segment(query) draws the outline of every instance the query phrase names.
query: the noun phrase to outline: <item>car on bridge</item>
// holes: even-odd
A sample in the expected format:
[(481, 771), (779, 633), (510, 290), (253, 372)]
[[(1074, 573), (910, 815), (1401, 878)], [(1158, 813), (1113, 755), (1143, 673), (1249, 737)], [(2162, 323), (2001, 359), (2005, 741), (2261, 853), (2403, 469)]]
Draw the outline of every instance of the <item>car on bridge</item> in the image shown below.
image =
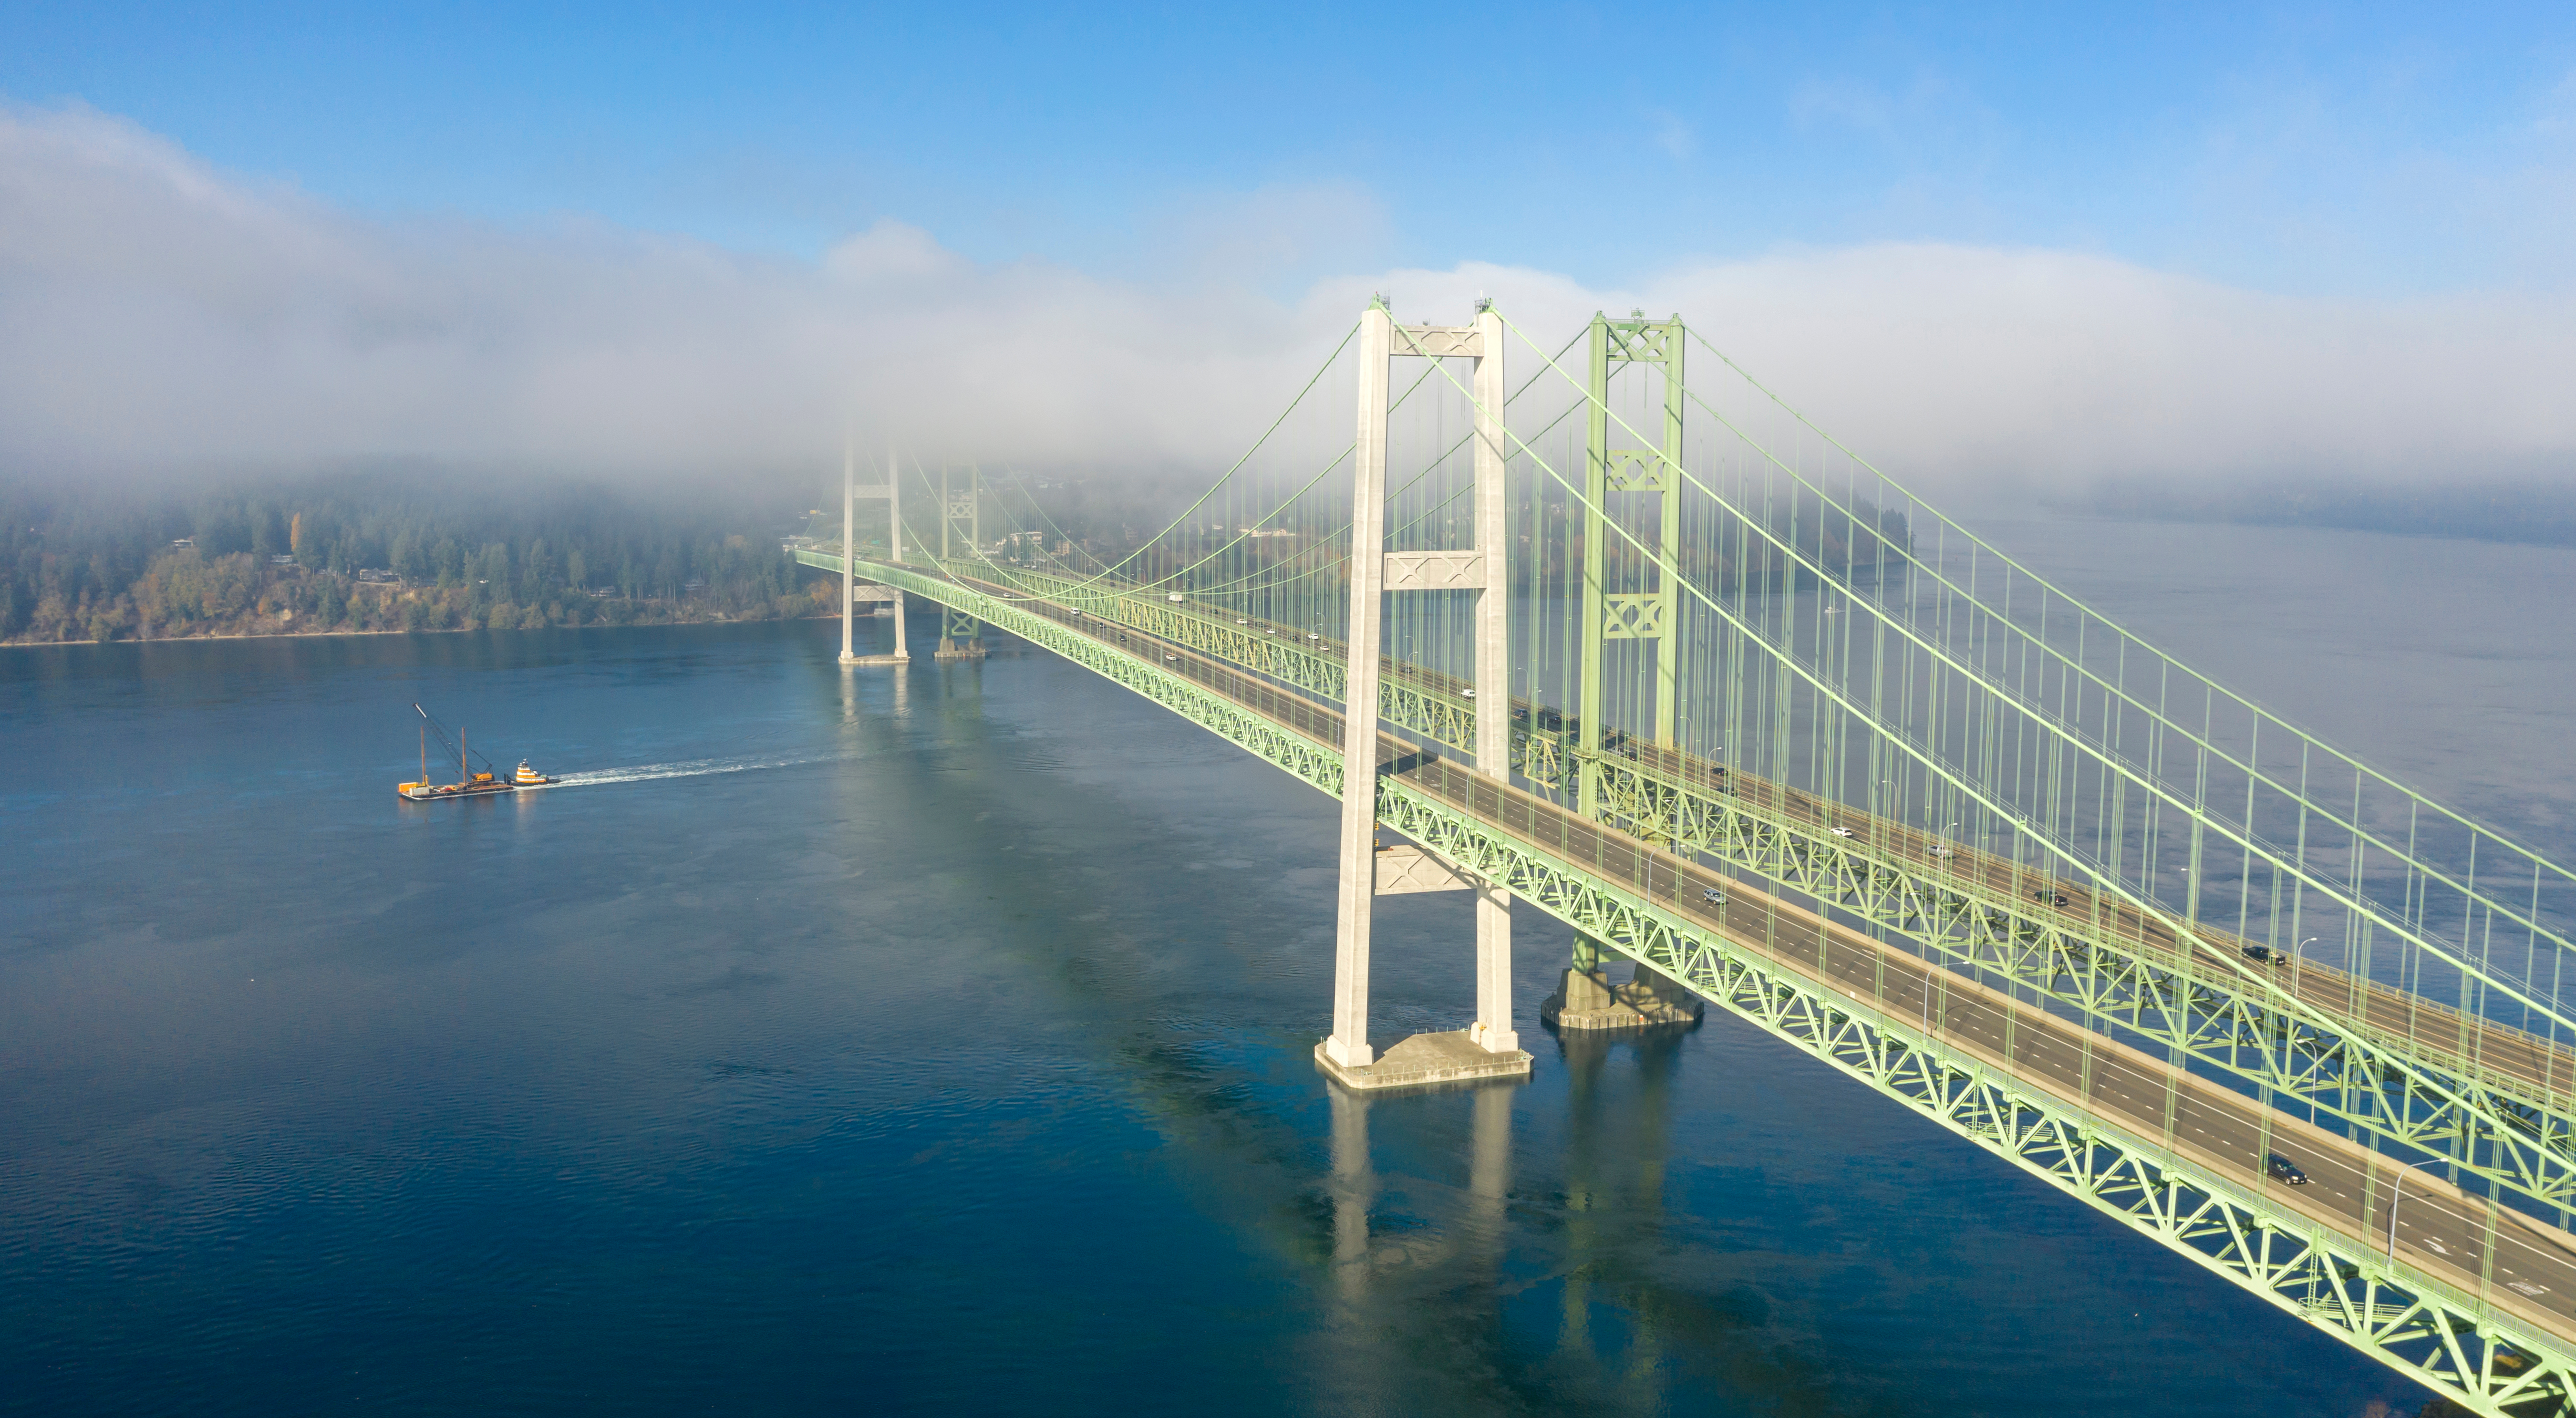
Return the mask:
[(2042, 887), (2031, 892), (2032, 898), (2054, 907), (2063, 908), (2070, 904), (2070, 898), (2062, 892), (2050, 887)]
[(2288, 953), (2269, 946), (2261, 945), (2249, 945), (2242, 948), (2241, 953), (2256, 962), (2277, 965), (2287, 964), (2290, 958)]
[(2266, 1171), (2274, 1179), (2296, 1187), (2310, 1184), (2306, 1173), (2288, 1158), (2276, 1153), (2270, 1153), (2266, 1159)]

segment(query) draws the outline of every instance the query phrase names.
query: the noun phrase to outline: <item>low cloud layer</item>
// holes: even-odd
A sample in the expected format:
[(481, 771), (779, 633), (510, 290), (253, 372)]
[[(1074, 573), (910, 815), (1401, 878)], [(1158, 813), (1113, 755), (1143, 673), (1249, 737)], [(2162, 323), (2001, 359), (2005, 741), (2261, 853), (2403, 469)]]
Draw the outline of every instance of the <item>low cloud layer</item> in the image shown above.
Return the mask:
[[(2473, 295), (2382, 304), (2273, 297), (2069, 252), (1888, 245), (1679, 266), (1631, 290), (1594, 290), (1562, 275), (1492, 264), (1328, 277), (1282, 300), (1276, 270), (1249, 269), (1140, 284), (1037, 261), (977, 265), (917, 229), (887, 221), (808, 263), (576, 223), (528, 232), (453, 220), (361, 218), (284, 187), (228, 176), (131, 123), (85, 111), (0, 110), (0, 475), (173, 477), (396, 457), (591, 473), (714, 475), (832, 467), (844, 426), (936, 456), (972, 456), (1039, 467), (1172, 469), (1229, 462), (1323, 358), (1372, 290), (1387, 290), (1408, 319), (1459, 319), (1485, 293), (1552, 346), (1597, 309), (1679, 311), (1753, 372), (1884, 467), (1928, 487), (2064, 488), (2101, 479), (2576, 479), (2576, 310), (2565, 296)], [(1270, 193), (1193, 227), (1192, 241), (1258, 253), (1301, 195)]]

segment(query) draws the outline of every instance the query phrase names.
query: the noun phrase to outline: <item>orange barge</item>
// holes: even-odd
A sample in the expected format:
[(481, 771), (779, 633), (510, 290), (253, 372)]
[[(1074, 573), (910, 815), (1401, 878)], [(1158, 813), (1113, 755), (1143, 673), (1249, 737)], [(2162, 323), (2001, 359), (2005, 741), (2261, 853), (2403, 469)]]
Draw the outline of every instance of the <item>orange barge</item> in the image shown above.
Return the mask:
[[(408, 801), (433, 801), (495, 794), (552, 785), (557, 779), (536, 772), (523, 759), (514, 774), (505, 778), (485, 760), (484, 771), (475, 771), (462, 730), (452, 742), (443, 726), (416, 703), (414, 707), (422, 719), (420, 780), (397, 784), (398, 795)], [(457, 755), (461, 778), (453, 784), (432, 784), (427, 771), (426, 738), (433, 731), (440, 736), (443, 748)]]

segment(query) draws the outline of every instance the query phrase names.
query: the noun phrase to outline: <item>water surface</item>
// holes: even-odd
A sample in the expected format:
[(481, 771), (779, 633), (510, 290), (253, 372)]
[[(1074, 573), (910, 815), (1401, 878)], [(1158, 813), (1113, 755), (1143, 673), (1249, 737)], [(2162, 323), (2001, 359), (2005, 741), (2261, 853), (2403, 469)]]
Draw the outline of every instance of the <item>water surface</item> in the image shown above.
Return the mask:
[[(1645, 1042), (1558, 1041), (1534, 1023), (1566, 936), (1532, 911), (1518, 915), (1520, 1021), (1538, 1064), (1528, 1085), (1357, 1102), (1332, 1096), (1307, 1056), (1328, 1015), (1334, 804), (1179, 719), (1036, 651), (896, 673), (839, 669), (835, 626), (813, 624), (73, 647), (0, 653), (0, 1334), (0, 1408), (10, 1412), (1028, 1412), (2351, 1415), (2424, 1401), (2408, 1383), (1732, 1018)], [(2055, 523), (1997, 529), (2045, 575), (2327, 736), (2563, 855), (2576, 646), (2550, 606), (2576, 581), (2571, 553), (2335, 533)], [(1380, 1037), (1463, 1024), (1472, 1007), (1466, 903), (1432, 895), (1381, 906), (1375, 1000)], [(504, 801), (406, 806), (417, 698), (510, 766), (522, 755), (574, 781)]]

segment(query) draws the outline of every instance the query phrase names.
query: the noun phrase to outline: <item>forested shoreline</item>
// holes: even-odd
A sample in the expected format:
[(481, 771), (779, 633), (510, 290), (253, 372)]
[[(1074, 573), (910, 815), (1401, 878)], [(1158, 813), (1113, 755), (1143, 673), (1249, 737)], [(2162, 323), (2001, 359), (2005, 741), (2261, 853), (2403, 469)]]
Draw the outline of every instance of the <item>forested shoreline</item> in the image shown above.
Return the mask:
[(0, 644), (256, 635), (434, 631), (782, 618), (832, 610), (829, 584), (800, 574), (779, 545), (785, 509), (678, 496), (640, 497), (593, 485), (429, 487), (391, 476), (355, 476), (229, 489), (185, 497), (74, 489), (0, 491)]

